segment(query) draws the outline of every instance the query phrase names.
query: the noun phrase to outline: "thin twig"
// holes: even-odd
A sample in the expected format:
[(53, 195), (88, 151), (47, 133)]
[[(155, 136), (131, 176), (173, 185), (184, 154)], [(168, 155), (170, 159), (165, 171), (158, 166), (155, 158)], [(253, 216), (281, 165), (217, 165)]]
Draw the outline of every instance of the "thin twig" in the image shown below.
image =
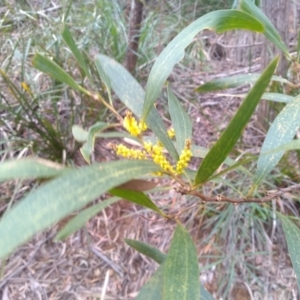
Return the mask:
[(248, 203), (263, 203), (268, 202), (279, 196), (283, 195), (285, 193), (295, 189), (300, 188), (300, 184), (297, 184), (283, 189), (281, 189), (277, 192), (268, 195), (264, 197), (258, 198), (230, 198), (222, 195), (218, 195), (215, 197), (206, 196), (199, 192), (198, 191), (181, 189), (178, 191), (182, 194), (191, 195), (193, 195), (201, 199), (205, 202), (226, 202), (235, 204)]

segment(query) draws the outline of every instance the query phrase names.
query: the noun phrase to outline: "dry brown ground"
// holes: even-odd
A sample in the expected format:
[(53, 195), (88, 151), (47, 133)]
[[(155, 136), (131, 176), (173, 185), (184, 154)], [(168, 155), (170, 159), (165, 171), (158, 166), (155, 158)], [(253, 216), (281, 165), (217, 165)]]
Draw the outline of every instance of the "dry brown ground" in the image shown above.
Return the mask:
[[(3, 300), (32, 299), (66, 300), (77, 299), (91, 300), (102, 299), (132, 299), (137, 293), (140, 288), (157, 268), (157, 264), (133, 250), (125, 244), (124, 238), (137, 239), (157, 247), (162, 251), (167, 252), (174, 228), (174, 224), (161, 219), (157, 216), (138, 207), (124, 202), (114, 205), (89, 221), (86, 227), (62, 242), (55, 243), (51, 240), (62, 223), (45, 232), (41, 233), (11, 256), (4, 267), (4, 275), (0, 284), (0, 294)], [(189, 107), (189, 112), (195, 123), (193, 135), (195, 143), (202, 146), (209, 146), (218, 137), (220, 128), (222, 129), (238, 107), (240, 99), (232, 97), (229, 99), (219, 94), (202, 96), (195, 95), (195, 99)], [(266, 237), (266, 243), (277, 254), (267, 260), (262, 256), (258, 256), (256, 263), (261, 273), (256, 275), (263, 280), (268, 279), (268, 299), (295, 299), (296, 283), (293, 271), (281, 245), (282, 237), (277, 241)], [(237, 282), (232, 288), (231, 299), (263, 299), (261, 288), (254, 282), (250, 284), (242, 280)], [(176, 212), (189, 204), (183, 197), (172, 191), (163, 194), (158, 193), (153, 196), (153, 200), (161, 207), (167, 208), (170, 212)], [(189, 94), (198, 84), (197, 80), (200, 76), (196, 71), (181, 75), (179, 70), (175, 68), (174, 75), (176, 87), (176, 76), (180, 77), (179, 94)], [(194, 209), (182, 220), (190, 226), (190, 231), (196, 243), (205, 238), (206, 233), (201, 230), (201, 221), (196, 216), (198, 210)], [(255, 116), (250, 123), (244, 135), (244, 145), (252, 145), (252, 150), (259, 146), (262, 140), (259, 132), (254, 124)], [(202, 272), (201, 278), (206, 287), (212, 292), (217, 290), (216, 284), (218, 275), (212, 266), (208, 271)], [(97, 152), (101, 153), (99, 160), (108, 160), (112, 157), (110, 151), (105, 148), (105, 144), (99, 143)], [(205, 265), (207, 261), (200, 258), (202, 254), (214, 253), (214, 248), (208, 244), (204, 249), (198, 248), (201, 265)], [(2, 186), (8, 197), (10, 190), (8, 186)], [(189, 86), (185, 84), (187, 79), (191, 82)]]
[[(0, 296), (2, 300), (30, 299), (35, 300), (61, 300), (132, 299), (158, 266), (151, 260), (133, 250), (125, 244), (124, 238), (137, 239), (157, 247), (162, 251), (167, 252), (174, 227), (173, 223), (160, 219), (155, 215), (136, 206), (120, 203), (112, 206), (89, 221), (84, 228), (62, 242), (55, 243), (51, 240), (62, 223), (38, 235), (31, 241), (17, 250), (4, 265), (3, 276), (0, 282)], [(185, 104), (194, 123), (193, 141), (198, 145), (208, 147), (215, 141), (240, 103), (240, 98), (219, 93), (204, 96), (193, 93), (193, 89), (201, 83), (219, 75), (221, 77), (253, 71), (257, 72), (260, 68), (259, 58), (250, 68), (242, 61), (237, 63), (230, 54), (226, 57), (210, 61), (211, 72), (202, 72), (200, 67), (184, 69), (175, 67), (172, 79), (175, 90)], [(230, 299), (242, 300), (251, 299), (296, 299), (296, 280), (283, 244), (284, 239), (280, 235), (275, 239), (265, 236), (269, 249), (275, 254), (267, 259), (263, 256), (257, 256), (256, 264), (260, 271), (256, 277), (266, 282), (264, 291), (256, 281), (248, 282), (241, 277), (232, 288)], [(159, 206), (175, 212), (189, 204), (184, 197), (171, 191), (163, 194), (157, 192), (152, 198)], [(255, 115), (246, 129), (243, 140), (245, 148), (249, 148), (253, 153), (257, 153), (257, 148), (263, 140), (263, 133), (255, 123)], [(197, 209), (193, 209), (183, 219), (188, 225), (197, 246), (200, 239), (204, 239), (207, 232), (202, 231), (202, 221), (197, 218)], [(213, 293), (217, 289), (216, 284), (218, 275), (213, 267), (201, 274), (202, 283)], [(13, 183), (0, 186), (0, 198), (9, 199), (14, 191)], [(200, 268), (207, 262), (200, 259), (202, 254), (214, 253), (215, 249), (208, 243), (206, 248), (198, 248)], [(106, 148), (104, 143), (98, 145), (102, 160), (110, 160), (111, 154)], [(238, 94), (246, 92), (245, 90), (233, 90), (227, 93)], [(27, 190), (19, 189), (20, 195)], [(208, 50), (207, 55), (212, 57)]]

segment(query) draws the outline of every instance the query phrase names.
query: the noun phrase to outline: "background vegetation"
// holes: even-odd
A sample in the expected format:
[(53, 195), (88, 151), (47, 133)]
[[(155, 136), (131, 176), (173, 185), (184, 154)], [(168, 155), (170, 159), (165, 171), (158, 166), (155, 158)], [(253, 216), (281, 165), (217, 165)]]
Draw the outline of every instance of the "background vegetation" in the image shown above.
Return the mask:
[[(81, 166), (85, 164), (79, 151), (81, 144), (73, 140), (72, 127), (75, 123), (86, 129), (97, 122), (118, 122), (117, 118), (102, 104), (41, 73), (32, 67), (32, 57), (38, 52), (49, 56), (86, 88), (91, 88), (62, 38), (63, 23), (67, 25), (78, 47), (85, 55), (97, 90), (102, 97), (109, 101), (109, 95), (92, 62), (97, 53), (106, 54), (121, 63), (125, 61), (127, 47), (130, 16), (130, 4), (126, 1), (35, 1), (25, 2), (5, 1), (0, 8), (0, 43), (1, 47), (0, 66), (2, 76), (0, 98), (0, 156), (2, 161), (32, 155), (52, 159), (63, 164)], [(163, 178), (153, 197), (160, 205), (174, 211), (183, 210), (181, 217), (191, 233), (197, 248), (202, 273), (201, 278), (203, 285), (217, 298), (243, 299), (241, 295), (250, 298), (278, 295), (286, 298), (296, 294), (296, 286), (286, 249), (284, 236), (275, 216), (275, 209), (298, 216), (297, 193), (285, 194), (284, 198), (271, 204), (273, 210), (268, 210), (257, 204), (235, 206), (231, 204), (207, 204), (184, 212), (184, 208), (189, 206), (190, 196), (182, 197), (170, 191), (167, 198), (161, 193), (166, 183)], [(142, 229), (136, 230), (137, 223), (148, 228), (147, 221), (134, 223), (134, 218), (141, 213), (148, 219), (153, 217), (138, 208), (126, 205), (119, 205), (91, 221), (86, 230), (82, 230), (64, 243), (68, 250), (59, 250), (61, 257), (55, 264), (67, 267), (63, 257), (79, 257), (81, 261), (73, 260), (76, 267), (64, 276), (72, 282), (68, 287), (55, 287), (48, 283), (42, 285), (38, 278), (45, 278), (54, 267), (42, 262), (46, 258), (52, 262), (56, 258), (51, 251), (59, 249), (58, 245), (48, 244), (48, 249), (30, 244), (20, 249), (3, 268), (3, 278), (0, 288), (2, 295), (9, 292), (12, 297), (35, 297), (44, 293), (50, 299), (60, 299), (76, 295), (134, 296), (155, 268), (148, 259), (142, 258), (123, 244), (122, 238), (141, 238), (164, 251), (169, 247), (173, 229), (173, 224), (162, 224), (155, 217), (150, 230)], [(193, 138), (197, 145), (206, 147), (211, 145), (225, 128), (240, 102), (240, 94), (245, 94), (248, 88), (232, 89), (225, 93), (205, 96), (196, 94), (192, 91), (204, 82), (225, 76), (260, 71), (264, 64), (261, 59), (263, 38), (253, 33), (230, 32), (217, 36), (213, 32), (203, 31), (186, 50), (186, 56), (175, 68), (169, 80), (194, 122)], [(144, 85), (156, 57), (177, 34), (195, 19), (210, 11), (232, 7), (232, 1), (173, 1), (148, 1), (145, 6), (138, 51), (138, 60), (133, 75)], [(254, 117), (246, 129), (236, 149), (238, 155), (248, 160), (247, 169), (254, 169), (253, 156), (258, 154), (257, 148), (262, 144), (266, 130)], [(297, 153), (284, 156), (277, 169), (266, 179), (269, 188), (284, 188), (299, 180)], [(244, 193), (251, 185), (248, 176), (242, 172), (236, 172), (206, 186), (206, 194), (225, 194), (229, 197), (236, 195), (236, 191)], [(1, 184), (1, 212), (5, 211), (16, 201), (38, 183), (32, 181), (20, 181)], [(114, 154), (102, 139), (95, 146), (94, 161), (107, 161), (114, 159)], [(27, 257), (31, 257), (31, 269), (39, 274), (35, 278), (36, 286), (25, 288), (28, 278), (25, 271), (28, 266)], [(166, 123), (168, 117), (166, 92), (163, 92), (158, 108)], [(295, 26), (290, 28), (290, 51), (296, 51)], [(295, 83), (295, 65), (288, 72), (291, 81)], [(118, 112), (124, 116), (124, 107), (120, 102), (116, 107)], [(290, 86), (279, 85), (280, 89), (290, 95)], [(82, 247), (87, 250), (81, 256), (75, 252)], [(275, 266), (286, 271), (287, 275), (281, 276)], [(231, 191), (221, 183), (226, 181), (230, 181)], [(40, 235), (40, 240), (49, 241), (49, 236)], [(97, 239), (101, 240), (99, 248), (95, 247)], [(63, 277), (60, 270), (55, 277)], [(55, 227), (48, 235), (55, 234)], [(93, 273), (85, 277), (87, 270)], [(22, 283), (18, 283), (18, 276), (22, 278)], [(76, 287), (76, 281), (81, 288)]]

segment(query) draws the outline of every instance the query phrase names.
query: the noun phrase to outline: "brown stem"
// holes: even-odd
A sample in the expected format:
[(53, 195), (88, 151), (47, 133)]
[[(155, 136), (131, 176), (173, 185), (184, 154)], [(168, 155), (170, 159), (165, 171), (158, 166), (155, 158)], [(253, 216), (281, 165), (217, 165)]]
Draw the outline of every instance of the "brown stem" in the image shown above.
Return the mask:
[(181, 189), (178, 191), (183, 194), (196, 196), (205, 202), (225, 202), (237, 204), (246, 203), (263, 203), (268, 202), (279, 196), (280, 196), (289, 191), (294, 190), (298, 188), (300, 188), (300, 184), (296, 184), (287, 188), (281, 189), (277, 192), (273, 193), (261, 198), (229, 198), (222, 195), (218, 195), (215, 197), (206, 196), (199, 192), (193, 190), (189, 190)]

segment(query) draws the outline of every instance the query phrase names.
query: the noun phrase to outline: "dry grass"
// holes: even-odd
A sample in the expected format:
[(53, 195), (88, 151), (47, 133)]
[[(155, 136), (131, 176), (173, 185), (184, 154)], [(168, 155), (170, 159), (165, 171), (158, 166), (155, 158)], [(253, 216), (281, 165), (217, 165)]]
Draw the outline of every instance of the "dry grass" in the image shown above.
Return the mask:
[[(55, 243), (51, 240), (63, 223), (56, 224), (53, 228), (41, 233), (14, 253), (3, 266), (0, 284), (0, 298), (4, 300), (11, 299), (90, 300), (101, 299), (132, 299), (157, 268), (157, 264), (133, 250), (124, 243), (124, 238), (137, 239), (155, 246), (164, 252), (168, 250), (175, 224), (163, 220), (139, 207), (122, 202), (114, 205), (89, 221), (86, 227), (62, 242)], [(229, 299), (297, 299), (296, 280), (287, 255), (284, 237), (277, 223), (265, 224), (261, 223), (260, 232), (255, 232), (251, 224), (247, 227), (252, 235), (248, 246), (244, 248), (240, 238), (242, 234), (240, 230), (249, 220), (245, 211), (250, 208), (244, 207), (201, 205), (188, 210), (181, 215), (181, 219), (191, 233), (198, 250), (202, 282), (211, 292), (219, 297), (227, 289)], [(216, 140), (236, 110), (241, 100), (238, 95), (246, 93), (247, 88), (231, 90), (226, 93), (209, 94), (204, 96), (195, 94), (193, 90), (205, 81), (214, 78), (259, 71), (261, 67), (260, 54), (262, 41), (260, 37), (247, 33), (228, 33), (217, 37), (208, 31), (202, 34), (210, 41), (203, 49), (204, 40), (196, 40), (187, 55), (187, 59), (174, 69), (171, 80), (176, 92), (184, 102), (188, 111), (194, 122), (193, 140), (197, 145), (208, 147)], [(0, 213), (34, 187), (34, 182), (11, 182), (0, 185)], [(185, 198), (172, 191), (155, 193), (152, 198), (159, 206), (171, 212), (176, 212), (190, 206), (195, 201), (191, 198)], [(29, 148), (15, 149), (9, 140), (14, 124), (7, 123), (0, 128), (2, 136), (1, 150), (0, 154), (1, 160), (30, 154)], [(255, 124), (255, 115), (245, 131), (242, 145), (245, 152), (256, 153), (263, 140), (264, 134)], [(289, 195), (279, 201), (279, 208), (291, 211), (297, 215), (293, 202), (295, 195)], [(228, 229), (227, 235), (217, 226), (218, 218), (226, 211), (230, 221), (222, 223)], [(100, 156), (97, 161), (110, 160), (113, 155), (100, 143)], [(215, 184), (207, 187), (206, 193), (221, 191), (225, 193), (232, 193), (219, 184)], [(20, 65), (12, 65), (12, 73), (16, 82), (20, 83)], [(12, 38), (17, 39), (16, 34), (25, 30), (23, 20), (16, 23), (18, 30), (12, 31)], [(235, 275), (229, 288), (221, 280), (231, 276), (234, 270)], [(236, 188), (242, 187), (245, 183), (243, 179), (233, 178), (238, 181)], [(33, 9), (41, 3), (37, 1), (30, 3)], [(199, 48), (206, 60), (199, 60)], [(2, 54), (2, 58), (13, 49), (8, 48)], [(254, 266), (250, 273), (246, 266)], [(54, 6), (59, 10), (61, 7), (57, 2)], [(242, 241), (247, 242), (247, 234)], [(229, 233), (236, 234), (235, 239)], [(6, 112), (0, 111), (2, 117)]]
[[(124, 243), (124, 238), (128, 238), (140, 240), (157, 247), (162, 251), (167, 251), (175, 224), (157, 218), (157, 216), (127, 203), (121, 203), (114, 205), (89, 221), (86, 227), (62, 242), (54, 243), (52, 239), (62, 223), (45, 232), (41, 233), (11, 256), (4, 268), (4, 276), (1, 281), (0, 288), (2, 299), (64, 299), (68, 300), (73, 299), (95, 300), (100, 299), (131, 299), (136, 295), (140, 288), (157, 268), (157, 264), (133, 250)], [(247, 271), (242, 263), (237, 268), (241, 273), (236, 277), (232, 286), (230, 299), (263, 299), (267, 294), (269, 299), (296, 299), (296, 279), (286, 254), (286, 248), (281, 247), (284, 243), (284, 237), (276, 226), (277, 233), (275, 238), (265, 236), (264, 249), (266, 253), (259, 253), (259, 244), (254, 243), (258, 247), (247, 260), (255, 266), (256, 279), (249, 280)], [(213, 224), (209, 225), (207, 218), (199, 217), (199, 207), (182, 215), (182, 220), (188, 227), (196, 243), (200, 260), (200, 266), (206, 268), (201, 274), (201, 281), (214, 295), (219, 288), (220, 278), (219, 273), (228, 273), (227, 266), (237, 258), (240, 246), (226, 243), (222, 245), (217, 242), (218, 234), (206, 239), (212, 229)], [(187, 200), (176, 194), (169, 192), (163, 197), (159, 194), (152, 198), (159, 206), (167, 208), (172, 212), (176, 212), (189, 204), (192, 199)], [(245, 221), (239, 212), (246, 207), (240, 206), (235, 208), (234, 217), (237, 223)], [(214, 256), (221, 258), (225, 254), (225, 258), (222, 264), (213, 265), (217, 258), (208, 258)], [(206, 269), (208, 263), (212, 263), (212, 267)], [(203, 205), (202, 210), (209, 209)]]

